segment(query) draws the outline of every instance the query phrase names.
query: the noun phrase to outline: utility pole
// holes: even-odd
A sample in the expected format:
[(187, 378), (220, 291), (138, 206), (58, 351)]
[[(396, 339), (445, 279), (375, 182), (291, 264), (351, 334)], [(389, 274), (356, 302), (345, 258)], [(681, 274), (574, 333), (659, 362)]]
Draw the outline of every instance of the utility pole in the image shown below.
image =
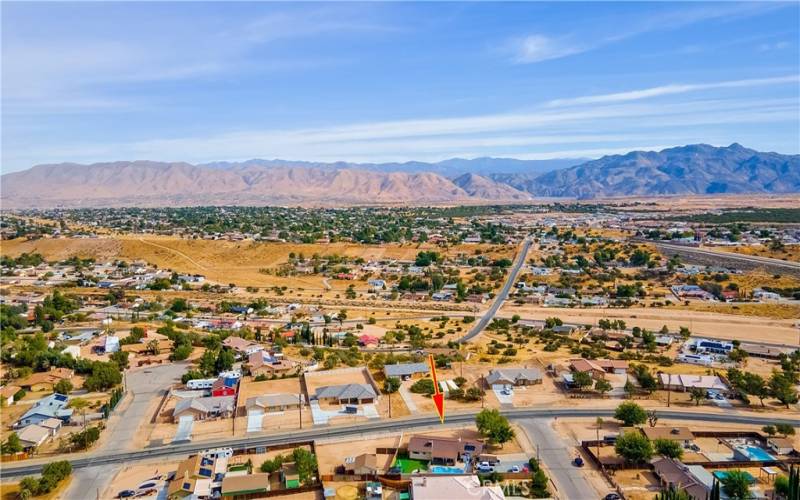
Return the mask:
[(299, 425), (301, 431), (302, 429), (302, 414), (303, 398), (302, 394), (298, 394), (299, 402)]
[(484, 407), (484, 393), (485, 395), (484, 386), (484, 378), (482, 374), (481, 376), (481, 388), (480, 386), (481, 392), (481, 404), (482, 410)]
[(388, 411), (388, 417), (391, 418), (391, 392), (389, 392), (388, 395), (389, 406)]

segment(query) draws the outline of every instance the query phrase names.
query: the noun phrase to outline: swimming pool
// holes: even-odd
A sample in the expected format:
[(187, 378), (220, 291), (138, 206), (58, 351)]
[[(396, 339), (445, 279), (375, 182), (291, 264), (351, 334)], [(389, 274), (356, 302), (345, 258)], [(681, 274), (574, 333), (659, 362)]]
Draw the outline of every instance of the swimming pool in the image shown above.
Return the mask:
[(440, 466), (436, 465), (430, 467), (430, 472), (437, 474), (463, 474), (464, 470), (460, 468), (456, 467), (446, 466)]
[(761, 448), (754, 446), (740, 446), (735, 449), (750, 460), (761, 461), (771, 461), (776, 459), (771, 455)]
[[(728, 471), (714, 471), (713, 474), (715, 477), (721, 481), (725, 479), (728, 475)], [(754, 476), (752, 476), (749, 472), (745, 471), (744, 470), (744, 474), (750, 484), (754, 484), (756, 480)]]

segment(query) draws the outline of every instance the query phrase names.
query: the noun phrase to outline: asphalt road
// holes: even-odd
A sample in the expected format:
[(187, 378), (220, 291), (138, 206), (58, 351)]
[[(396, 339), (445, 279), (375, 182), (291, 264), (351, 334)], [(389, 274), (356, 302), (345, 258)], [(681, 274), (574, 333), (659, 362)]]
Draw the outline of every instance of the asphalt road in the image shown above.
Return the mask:
[(585, 476), (585, 470), (576, 467), (571, 463), (576, 454), (574, 447), (580, 444), (568, 442), (554, 431), (550, 425), (551, 419), (522, 419), (517, 422), (528, 436), (530, 442), (536, 445), (539, 459), (545, 466), (556, 486), (555, 497), (572, 500), (600, 498), (599, 494), (594, 489)]
[[(415, 428), (434, 427), (440, 425), (438, 415), (425, 415), (344, 426), (318, 427), (297, 431), (238, 438), (225, 438), (173, 445), (166, 445), (128, 452), (106, 452), (72, 458), (71, 463), (75, 469), (112, 464), (129, 463), (161, 457), (183, 457), (208, 448), (221, 447), (230, 447), (237, 449), (286, 444), (317, 439), (340, 437), (356, 437), (378, 432), (393, 432)], [(679, 411), (659, 409), (659, 416), (665, 419), (724, 422), (759, 425), (782, 423), (800, 427), (800, 419), (777, 418), (773, 416), (756, 416), (737, 414), (716, 414), (698, 411)], [(613, 417), (614, 409), (589, 409), (564, 408), (544, 409), (517, 408), (500, 410), (510, 419), (515, 420), (535, 418), (572, 417)], [(35, 463), (3, 464), (3, 477), (37, 474), (48, 460), (35, 460)], [(474, 422), (476, 412), (449, 413), (446, 418), (446, 424), (464, 424)]]
[(766, 257), (750, 255), (746, 255), (729, 252), (715, 251), (697, 247), (637, 238), (635, 241), (643, 242), (653, 244), (664, 254), (668, 254), (670, 250), (674, 252), (691, 256), (701, 257), (718, 261), (720, 265), (725, 265), (725, 262), (736, 262), (749, 264), (755, 267), (760, 266), (765, 266), (776, 271), (781, 271), (788, 272), (795, 275), (800, 275), (800, 262), (795, 262)]
[(107, 452), (116, 452), (133, 449), (134, 439), (140, 426), (152, 417), (148, 410), (153, 411), (152, 402), (163, 397), (165, 388), (180, 380), (188, 365), (185, 361), (155, 366), (129, 371), (126, 375), (126, 388), (132, 400), (122, 402), (119, 410), (114, 412), (107, 423), (108, 431), (112, 433), (113, 438), (107, 441), (100, 451)]
[(486, 313), (480, 318), (469, 332), (457, 341), (464, 343), (468, 342), (480, 334), (495, 315), (507, 297), (514, 284), (516, 278), (525, 261), (532, 242), (530, 239), (525, 239), (522, 249), (516, 261), (511, 268), (506, 282), (501, 290), (496, 296), (494, 301)]

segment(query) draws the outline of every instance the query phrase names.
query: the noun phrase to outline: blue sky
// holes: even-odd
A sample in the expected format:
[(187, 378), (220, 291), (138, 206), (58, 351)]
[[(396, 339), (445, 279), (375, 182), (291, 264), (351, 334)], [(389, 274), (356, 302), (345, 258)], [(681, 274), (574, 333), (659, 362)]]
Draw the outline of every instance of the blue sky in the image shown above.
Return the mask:
[(800, 154), (800, 4), (796, 3), (221, 3), (2, 3), (2, 171), (7, 172), (59, 161), (87, 162), (142, 159), (199, 162), (259, 157), (319, 161), (431, 161), (454, 157), (500, 156), (533, 159), (586, 157), (699, 142), (722, 145), (738, 142), (757, 149)]

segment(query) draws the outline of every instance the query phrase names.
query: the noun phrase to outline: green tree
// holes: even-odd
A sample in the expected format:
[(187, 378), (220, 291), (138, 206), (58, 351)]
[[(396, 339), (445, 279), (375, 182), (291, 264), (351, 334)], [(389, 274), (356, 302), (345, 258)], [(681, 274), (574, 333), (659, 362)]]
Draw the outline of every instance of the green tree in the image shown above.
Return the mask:
[(679, 459), (683, 456), (683, 449), (680, 443), (674, 440), (660, 438), (653, 441), (653, 445), (656, 453), (668, 458)]
[(794, 386), (794, 380), (788, 373), (775, 371), (770, 378), (769, 387), (772, 395), (787, 407), (788, 409), (791, 404), (796, 404), (798, 401), (798, 393)]
[(129, 352), (120, 350), (111, 354), (109, 357), (110, 360), (118, 365), (122, 369), (128, 368), (129, 364)]
[(12, 454), (17, 453), (22, 451), (22, 446), (19, 438), (16, 433), (11, 433), (4, 444), (1, 446), (3, 454)]
[(595, 391), (601, 394), (604, 394), (611, 391), (613, 388), (610, 382), (604, 379), (598, 379), (595, 383), (595, 388), (594, 386)]
[(672, 484), (668, 489), (663, 490), (657, 494), (654, 500), (697, 500), (691, 498), (685, 490), (680, 489), (676, 489)]
[(704, 400), (706, 396), (706, 392), (703, 388), (693, 387), (690, 390), (690, 400), (695, 402), (697, 407)]
[(774, 436), (777, 432), (777, 428), (773, 425), (766, 425), (762, 427), (762, 431), (769, 436)]
[(265, 460), (260, 466), (260, 471), (264, 473), (273, 473), (279, 470), (286, 459), (283, 455), (279, 455), (274, 458)]
[(88, 400), (81, 398), (74, 398), (69, 401), (69, 407), (78, 412), (82, 414), (83, 418), (83, 426), (85, 430), (86, 424), (86, 418), (85, 416), (86, 410), (89, 406)]
[(796, 432), (794, 427), (792, 425), (784, 423), (775, 424), (776, 431), (785, 437), (787, 437), (790, 435), (794, 436)]
[(633, 402), (623, 402), (616, 408), (614, 416), (616, 419), (622, 421), (625, 426), (632, 426), (638, 424), (643, 424), (647, 419), (647, 413), (641, 406)]
[(514, 437), (514, 432), (505, 416), (501, 415), (497, 409), (484, 409), (476, 415), (476, 426), (479, 432), (484, 436), (492, 443), (501, 445), (510, 440)]
[(423, 378), (415, 382), (410, 386), (410, 391), (414, 393), (421, 394), (431, 395), (435, 393), (434, 385), (432, 380), (427, 378)]
[(622, 434), (618, 437), (615, 446), (615, 450), (618, 455), (624, 458), (627, 463), (632, 464), (639, 464), (649, 461), (653, 454), (653, 446), (649, 439), (641, 433), (637, 431), (630, 431)]
[(303, 448), (295, 448), (292, 454), (300, 480), (304, 484), (310, 484), (318, 467), (316, 456), (309, 451)]
[(222, 372), (231, 370), (235, 361), (235, 356), (233, 352), (229, 349), (222, 348), (219, 352), (215, 361), (215, 369), (217, 374)]
[(383, 392), (390, 394), (397, 392), (399, 389), (401, 384), (401, 380), (397, 377), (388, 377), (384, 382)]
[(750, 482), (749, 475), (744, 471), (736, 469), (727, 471), (725, 476), (721, 479), (722, 485), (722, 490), (733, 500), (746, 500), (750, 498)]
[(70, 380), (66, 379), (62, 379), (54, 385), (54, 390), (56, 393), (68, 395), (73, 389), (73, 385)]
[(593, 380), (589, 372), (573, 372), (573, 382), (581, 391), (588, 387), (591, 387)]

